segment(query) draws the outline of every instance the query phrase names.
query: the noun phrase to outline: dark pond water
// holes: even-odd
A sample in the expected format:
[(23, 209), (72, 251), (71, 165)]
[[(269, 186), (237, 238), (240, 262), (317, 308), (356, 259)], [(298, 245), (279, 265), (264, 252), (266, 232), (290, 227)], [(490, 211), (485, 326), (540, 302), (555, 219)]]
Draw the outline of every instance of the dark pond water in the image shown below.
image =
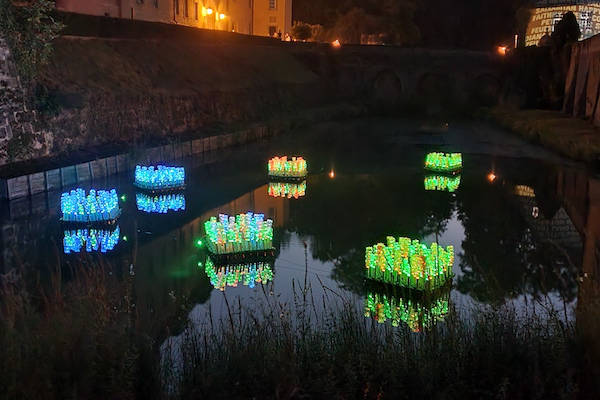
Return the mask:
[[(39, 270), (42, 280), (57, 263), (63, 266), (63, 279), (70, 279), (68, 266), (83, 262), (92, 265), (105, 260), (112, 272), (131, 282), (132, 297), (139, 315), (154, 315), (176, 334), (188, 317), (201, 322), (210, 309), (213, 319), (226, 314), (227, 300), (250, 304), (260, 297), (292, 302), (294, 290), (309, 284), (320, 300), (340, 296), (355, 301), (367, 316), (388, 324), (409, 326), (415, 332), (443, 319), (447, 308), (468, 309), (472, 306), (513, 302), (518, 310), (533, 304), (557, 307), (567, 319), (572, 319), (578, 302), (579, 287), (587, 271), (597, 267), (597, 239), (589, 234), (600, 221), (589, 216), (600, 206), (590, 193), (600, 184), (581, 167), (486, 126), (469, 122), (452, 123), (448, 132), (427, 133), (417, 121), (367, 120), (324, 124), (273, 140), (185, 161), (187, 186), (185, 191), (168, 199), (167, 213), (147, 212), (139, 208), (156, 207), (134, 190), (130, 176), (119, 176), (86, 187), (116, 188), (122, 199), (123, 212), (117, 229), (100, 234), (106, 253), (77, 247), (59, 222), (60, 192), (2, 205), (2, 273), (7, 276), (19, 265)], [(267, 267), (274, 275), (269, 283), (214, 289), (204, 269), (205, 257), (195, 244), (203, 233), (203, 221), (220, 213), (235, 214), (249, 211), (263, 213), (274, 221), (275, 262)], [(422, 303), (413, 300), (409, 308), (407, 296), (364, 284), (364, 249), (393, 235), (454, 246), (456, 256), (452, 288)], [(277, 197), (272, 193), (280, 189), (266, 178), (267, 159), (282, 154), (301, 155), (308, 161), (310, 175), (296, 198)], [(425, 155), (430, 151), (454, 151), (463, 153), (463, 169), (456, 191), (426, 190), (425, 181), (430, 174), (423, 169)], [(403, 305), (405, 313), (391, 315), (384, 310), (385, 304)]]

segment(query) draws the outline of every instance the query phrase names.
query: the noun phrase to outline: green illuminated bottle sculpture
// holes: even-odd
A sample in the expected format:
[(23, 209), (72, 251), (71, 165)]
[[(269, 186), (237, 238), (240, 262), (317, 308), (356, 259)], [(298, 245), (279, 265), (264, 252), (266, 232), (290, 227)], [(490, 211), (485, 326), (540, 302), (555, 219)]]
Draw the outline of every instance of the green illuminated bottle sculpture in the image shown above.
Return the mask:
[(366, 248), (365, 257), (366, 278), (394, 285), (417, 290), (431, 290), (442, 286), (448, 282), (453, 276), (452, 270), (454, 261), (454, 250), (452, 245), (444, 248), (433, 242), (430, 247), (420, 243), (419, 241), (401, 237), (396, 241), (395, 237), (387, 236), (387, 245), (380, 243)]
[(454, 173), (460, 171), (462, 168), (462, 153), (444, 153), (435, 152), (427, 154), (425, 162), (425, 169), (432, 171), (444, 173)]

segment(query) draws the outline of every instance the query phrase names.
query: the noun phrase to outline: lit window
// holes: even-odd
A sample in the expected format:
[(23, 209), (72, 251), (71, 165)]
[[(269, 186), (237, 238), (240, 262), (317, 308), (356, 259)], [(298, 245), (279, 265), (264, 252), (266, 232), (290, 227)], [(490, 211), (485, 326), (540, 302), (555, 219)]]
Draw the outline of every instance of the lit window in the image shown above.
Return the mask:
[(269, 0), (269, 9), (273, 10), (276, 9), (276, 0)]

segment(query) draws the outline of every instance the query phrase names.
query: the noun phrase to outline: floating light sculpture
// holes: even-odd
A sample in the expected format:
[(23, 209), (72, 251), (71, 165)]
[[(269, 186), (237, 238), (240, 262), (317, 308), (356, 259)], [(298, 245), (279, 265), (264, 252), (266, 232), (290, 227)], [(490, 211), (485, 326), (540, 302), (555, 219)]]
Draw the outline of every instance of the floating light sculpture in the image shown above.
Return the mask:
[(444, 191), (453, 192), (457, 190), (460, 184), (461, 179), (460, 175), (456, 176), (448, 176), (433, 175), (425, 177), (424, 182), (425, 190), (432, 191), (436, 190), (439, 191)]
[(296, 179), (305, 177), (307, 174), (307, 162), (301, 157), (292, 157), (288, 160), (287, 155), (282, 157), (275, 157), (268, 161), (268, 170), (269, 176), (281, 178), (292, 178)]
[(149, 190), (167, 190), (180, 189), (185, 186), (185, 169), (182, 167), (170, 167), (159, 165), (157, 167), (151, 166), (143, 166), (137, 165), (135, 171), (135, 180), (134, 184), (139, 188)]
[(79, 253), (82, 249), (86, 252), (98, 252), (105, 253), (113, 250), (119, 241), (120, 235), (120, 229), (117, 225), (116, 229), (111, 231), (107, 230), (88, 229), (68, 230), (64, 231), (63, 248), (65, 254), (74, 253)]
[(237, 287), (241, 284), (250, 288), (254, 288), (257, 283), (265, 284), (273, 280), (273, 271), (270, 262), (261, 262), (220, 266), (216, 266), (209, 256), (205, 264), (205, 271), (210, 280), (214, 288), (219, 290), (224, 291), (226, 287)]
[(517, 196), (535, 198), (536, 196), (535, 191), (532, 187), (525, 185), (516, 185), (514, 188), (514, 192)]
[(301, 197), (305, 196), (306, 188), (306, 181), (302, 181), (304, 182), (298, 184), (296, 183), (274, 182), (270, 182), (268, 188), (268, 192), (269, 196), (274, 197), (282, 197), (293, 198), (297, 199)]
[(137, 209), (143, 212), (165, 214), (171, 211), (177, 212), (185, 210), (186, 205), (185, 200), (185, 196), (181, 193), (177, 194), (149, 195), (142, 193), (136, 193), (136, 199)]
[(433, 242), (430, 247), (415, 240), (400, 237), (397, 242), (394, 237), (387, 236), (387, 246), (382, 243), (366, 248), (365, 261), (366, 274), (367, 278), (395, 285), (418, 290), (430, 290), (444, 285), (452, 276), (452, 271), (454, 260), (454, 250), (452, 245), (444, 248)]
[(429, 329), (437, 323), (444, 320), (449, 311), (449, 292), (444, 294), (430, 301), (424, 301), (410, 298), (410, 296), (404, 297), (393, 294), (384, 294), (372, 291), (368, 291), (364, 303), (364, 315), (374, 319), (379, 323), (384, 323), (389, 320), (393, 326), (399, 326), (401, 322), (406, 323), (413, 332), (419, 332), (425, 329)]
[(218, 254), (229, 254), (273, 249), (272, 242), (273, 236), (272, 219), (264, 220), (264, 214), (255, 214), (250, 212), (234, 216), (229, 216), (225, 214), (220, 214), (218, 219), (212, 216), (204, 225), (207, 238), (206, 244), (207, 248), (211, 253)]
[(437, 153), (435, 152), (427, 154), (425, 162), (425, 168), (432, 171), (449, 173), (459, 171), (462, 167), (462, 153)]
[(66, 222), (80, 222), (84, 223), (110, 221), (114, 220), (120, 215), (120, 211), (118, 197), (115, 189), (108, 191), (91, 189), (88, 195), (83, 189), (79, 188), (61, 194), (61, 204), (62, 220)]

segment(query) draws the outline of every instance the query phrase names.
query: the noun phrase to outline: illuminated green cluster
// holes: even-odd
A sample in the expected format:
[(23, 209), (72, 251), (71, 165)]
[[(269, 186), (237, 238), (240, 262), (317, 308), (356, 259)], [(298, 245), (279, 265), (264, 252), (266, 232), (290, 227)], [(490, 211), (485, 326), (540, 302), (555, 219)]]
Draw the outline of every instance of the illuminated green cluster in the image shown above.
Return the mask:
[(289, 178), (299, 178), (307, 176), (307, 162), (301, 157), (292, 157), (289, 161), (286, 155), (282, 157), (275, 157), (268, 161), (268, 172), (270, 176)]
[(452, 172), (459, 171), (462, 167), (462, 153), (441, 153), (435, 152), (427, 154), (425, 162), (425, 168), (432, 171), (441, 172)]
[(366, 274), (367, 278), (399, 286), (420, 290), (428, 290), (444, 285), (452, 275), (452, 269), (454, 261), (454, 251), (453, 246), (448, 246), (444, 249), (436, 243), (432, 243), (430, 248), (416, 240), (400, 237), (397, 242), (394, 237), (387, 236), (387, 246), (382, 243), (366, 248), (365, 261)]
[(384, 323), (389, 320), (393, 326), (399, 326), (401, 321), (406, 323), (413, 332), (419, 332), (424, 329), (428, 329), (435, 325), (438, 321), (443, 321), (449, 310), (449, 294), (438, 298), (430, 303), (426, 303), (411, 299), (393, 295), (389, 295), (372, 292), (368, 292), (365, 301), (364, 315), (374, 319), (379, 323)]
[(205, 267), (205, 271), (210, 280), (214, 288), (219, 290), (224, 291), (226, 287), (237, 287), (240, 283), (251, 288), (255, 287), (256, 283), (260, 283), (265, 284), (273, 280), (273, 271), (270, 263), (266, 262), (259, 262), (255, 263), (231, 265), (216, 267), (209, 256), (206, 262)]
[(272, 249), (273, 231), (271, 219), (264, 220), (264, 214), (255, 214), (249, 212), (245, 214), (240, 214), (235, 217), (220, 213), (218, 221), (216, 217), (211, 217), (204, 225), (207, 238), (207, 247), (209, 251), (215, 254), (227, 254)]
[(297, 184), (298, 183), (274, 182), (270, 182), (268, 188), (268, 192), (269, 196), (274, 197), (282, 197), (293, 198), (297, 199), (301, 197), (305, 196), (306, 186), (306, 180), (301, 183)]
[(424, 178), (426, 179), (424, 181), (425, 190), (432, 191), (444, 191), (453, 192), (457, 190), (460, 184), (461, 180), (460, 175), (456, 176), (447, 176), (431, 175)]

